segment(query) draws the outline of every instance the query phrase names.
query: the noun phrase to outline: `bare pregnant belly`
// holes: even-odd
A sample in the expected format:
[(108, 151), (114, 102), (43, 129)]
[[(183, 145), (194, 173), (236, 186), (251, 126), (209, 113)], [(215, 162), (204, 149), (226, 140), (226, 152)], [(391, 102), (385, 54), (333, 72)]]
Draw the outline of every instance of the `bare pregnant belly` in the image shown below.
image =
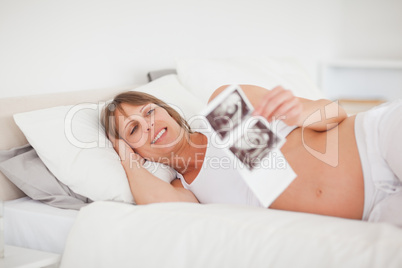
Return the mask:
[(364, 183), (359, 155), (355, 139), (354, 128), (354, 121), (355, 117), (349, 117), (342, 122), (339, 126), (326, 132), (318, 132), (307, 129), (302, 130), (301, 128), (296, 129), (288, 136), (285, 145), (280, 149), (297, 175), (297, 177), (290, 185), (272, 204), (269, 208), (304, 212), (349, 218), (360, 219), (362, 218), (364, 204)]

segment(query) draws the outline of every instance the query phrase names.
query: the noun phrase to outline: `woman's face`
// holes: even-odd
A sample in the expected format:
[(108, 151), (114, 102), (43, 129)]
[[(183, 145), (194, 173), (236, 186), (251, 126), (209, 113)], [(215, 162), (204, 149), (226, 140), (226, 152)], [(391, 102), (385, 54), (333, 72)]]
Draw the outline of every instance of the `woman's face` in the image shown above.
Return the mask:
[(122, 104), (123, 109), (127, 115), (126, 117), (117, 110), (115, 114), (117, 127), (120, 135), (135, 151), (143, 157), (149, 160), (156, 161), (161, 160), (157, 157), (168, 157), (170, 152), (173, 152), (176, 146), (178, 146), (183, 137), (185, 131), (168, 113), (165, 109), (152, 103), (138, 106), (134, 106), (127, 104)]

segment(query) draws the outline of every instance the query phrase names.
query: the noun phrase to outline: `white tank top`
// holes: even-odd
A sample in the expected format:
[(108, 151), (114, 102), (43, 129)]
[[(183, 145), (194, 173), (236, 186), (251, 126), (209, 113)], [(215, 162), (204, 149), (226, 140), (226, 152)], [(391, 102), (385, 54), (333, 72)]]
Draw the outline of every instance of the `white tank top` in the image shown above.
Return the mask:
[[(194, 193), (200, 203), (213, 203), (236, 204), (248, 205), (252, 206), (263, 207), (263, 206), (250, 189), (236, 169), (235, 163), (229, 159), (226, 153), (223, 149), (214, 147), (208, 140), (208, 145), (201, 169), (197, 176), (191, 184), (187, 183), (182, 175), (177, 172), (177, 175), (184, 187)], [(277, 121), (276, 132), (280, 136), (285, 137), (298, 126), (289, 126), (281, 121)]]

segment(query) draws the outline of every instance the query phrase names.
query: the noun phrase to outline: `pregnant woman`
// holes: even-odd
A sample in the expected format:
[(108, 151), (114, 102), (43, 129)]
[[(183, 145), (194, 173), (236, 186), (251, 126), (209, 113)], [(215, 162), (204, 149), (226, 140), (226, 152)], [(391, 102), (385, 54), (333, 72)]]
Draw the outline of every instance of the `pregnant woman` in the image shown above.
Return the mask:
[[(243, 85), (241, 87), (255, 109), (254, 114), (265, 117), (269, 121), (280, 117), (282, 126), (276, 133), (287, 138), (280, 150), (289, 164), (297, 175), (293, 181), (268, 208), (302, 212), (373, 221), (388, 221), (402, 226), (402, 140), (402, 101), (397, 101), (382, 105), (364, 113), (348, 117), (342, 108), (329, 100), (318, 100), (314, 101), (296, 97), (290, 91), (279, 87), (269, 90), (257, 86)], [(103, 118), (106, 131), (120, 157), (128, 178), (132, 193), (137, 204), (165, 202), (229, 203), (262, 206), (232, 166), (223, 169), (206, 164), (209, 158), (222, 156), (222, 149), (213, 147), (206, 135), (200, 132), (192, 132), (185, 120), (173, 109), (161, 100), (147, 94), (135, 92), (127, 92), (118, 95), (105, 109)], [(170, 166), (179, 172), (178, 177), (169, 184), (157, 178), (141, 166), (145, 160), (161, 162)], [(221, 87), (212, 94), (210, 101), (221, 93), (226, 87)]]

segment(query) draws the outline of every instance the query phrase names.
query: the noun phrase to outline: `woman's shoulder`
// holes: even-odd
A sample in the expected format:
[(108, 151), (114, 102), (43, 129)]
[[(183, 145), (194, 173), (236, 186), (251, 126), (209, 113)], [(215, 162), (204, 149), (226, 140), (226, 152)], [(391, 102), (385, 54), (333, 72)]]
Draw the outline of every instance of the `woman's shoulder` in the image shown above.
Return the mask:
[(225, 85), (221, 86), (214, 91), (210, 97), (208, 101), (208, 103), (212, 101), (215, 98), (228, 87), (228, 85)]

